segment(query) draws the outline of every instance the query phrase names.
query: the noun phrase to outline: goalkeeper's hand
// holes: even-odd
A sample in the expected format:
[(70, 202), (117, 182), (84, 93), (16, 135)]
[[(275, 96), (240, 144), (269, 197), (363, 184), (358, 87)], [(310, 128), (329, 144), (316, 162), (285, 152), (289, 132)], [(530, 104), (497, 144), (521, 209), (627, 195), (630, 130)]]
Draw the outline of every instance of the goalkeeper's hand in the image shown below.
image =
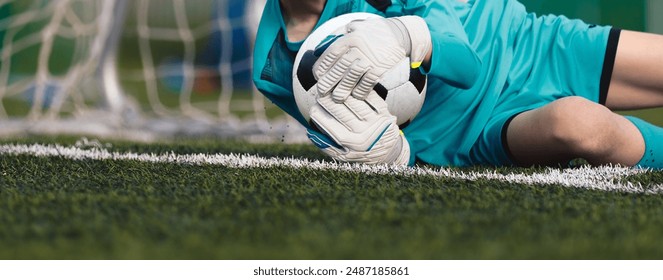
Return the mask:
[(333, 102), (331, 95), (319, 96), (316, 105), (310, 110), (311, 118), (320, 130), (336, 143), (330, 143), (325, 137), (309, 132), (309, 138), (328, 155), (337, 160), (348, 162), (354, 162), (372, 164), (385, 164), (408, 165), (410, 157), (410, 148), (407, 141), (400, 131), (396, 122), (396, 118), (388, 112), (386, 102), (375, 93), (370, 93), (364, 101), (353, 98), (348, 98), (342, 103)]
[(392, 68), (405, 57), (409, 57), (413, 68), (418, 68), (430, 52), (432, 43), (429, 30), (426, 23), (421, 17), (413, 16), (404, 16), (391, 18), (377, 18), (350, 22), (346, 27), (346, 32), (332, 44), (325, 45), (326, 49), (313, 67), (318, 83), (318, 94), (324, 96), (333, 91), (332, 96), (335, 102), (340, 103), (344, 101), (351, 95), (360, 100), (365, 99), (386, 71)]

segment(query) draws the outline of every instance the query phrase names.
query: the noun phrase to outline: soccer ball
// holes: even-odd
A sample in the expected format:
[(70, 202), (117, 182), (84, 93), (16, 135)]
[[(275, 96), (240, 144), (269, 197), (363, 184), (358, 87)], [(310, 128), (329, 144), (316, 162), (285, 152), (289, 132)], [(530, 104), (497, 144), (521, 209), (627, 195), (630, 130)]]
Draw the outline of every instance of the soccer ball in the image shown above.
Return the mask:
[[(367, 13), (349, 13), (331, 19), (319, 27), (305, 40), (296, 56), (292, 75), (294, 96), (299, 110), (310, 124), (310, 110), (316, 102), (317, 89), (316, 85), (317, 81), (314, 76), (312, 67), (318, 59), (313, 50), (323, 42), (331, 40), (344, 32), (344, 27), (352, 21), (379, 17), (378, 15)], [(389, 112), (397, 118), (397, 123), (401, 129), (405, 128), (420, 111), (425, 98), (427, 79), (418, 69), (411, 69), (410, 58), (405, 58), (392, 69), (386, 72), (373, 89), (376, 93), (386, 101)]]

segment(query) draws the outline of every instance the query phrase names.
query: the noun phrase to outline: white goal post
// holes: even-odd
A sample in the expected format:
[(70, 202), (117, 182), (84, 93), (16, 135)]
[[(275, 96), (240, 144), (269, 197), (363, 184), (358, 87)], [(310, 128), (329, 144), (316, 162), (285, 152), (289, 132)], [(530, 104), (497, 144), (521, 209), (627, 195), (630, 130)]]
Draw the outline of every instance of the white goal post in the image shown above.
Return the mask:
[(0, 136), (43, 134), (75, 134), (146, 140), (185, 136), (205, 136), (267, 141), (302, 142), (305, 137), (303, 129), (257, 92), (250, 81), (251, 49), (258, 22), (265, 0), (51, 0), (0, 0)]

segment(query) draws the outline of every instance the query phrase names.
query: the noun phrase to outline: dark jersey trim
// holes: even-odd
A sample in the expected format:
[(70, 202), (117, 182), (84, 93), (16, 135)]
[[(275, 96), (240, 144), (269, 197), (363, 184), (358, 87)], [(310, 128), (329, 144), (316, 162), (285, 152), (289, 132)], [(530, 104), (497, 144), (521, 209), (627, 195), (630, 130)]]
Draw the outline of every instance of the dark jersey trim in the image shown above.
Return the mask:
[(508, 159), (513, 165), (517, 166), (521, 166), (516, 160), (508, 144), (507, 137), (507, 131), (510, 124), (513, 120), (516, 117), (526, 111), (523, 111), (515, 114), (508, 118), (504, 124), (503, 124), (501, 132), (501, 140), (503, 149)]
[(391, 0), (366, 0), (369, 4), (378, 10), (382, 12), (385, 12), (388, 7), (392, 5), (392, 4)]
[(621, 29), (616, 28), (612, 28), (610, 31), (607, 44), (602, 73), (600, 82), (599, 103), (605, 106), (610, 85), (615, 62), (618, 45), (621, 32)]

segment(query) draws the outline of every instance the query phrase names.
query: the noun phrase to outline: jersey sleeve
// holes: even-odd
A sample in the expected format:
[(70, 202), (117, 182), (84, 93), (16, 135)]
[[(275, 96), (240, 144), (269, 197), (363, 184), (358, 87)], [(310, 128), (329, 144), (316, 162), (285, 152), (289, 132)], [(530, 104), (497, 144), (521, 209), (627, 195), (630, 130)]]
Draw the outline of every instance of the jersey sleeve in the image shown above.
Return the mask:
[(447, 83), (458, 88), (467, 89), (473, 86), (478, 79), (481, 68), (481, 61), (476, 52), (470, 44), (466, 33), (459, 18), (454, 9), (452, 2), (458, 0), (402, 0), (405, 14), (421, 16), (427, 23), (431, 33), (432, 45), (432, 57), (429, 67), (423, 69), (424, 74), (431, 75), (441, 79)]

